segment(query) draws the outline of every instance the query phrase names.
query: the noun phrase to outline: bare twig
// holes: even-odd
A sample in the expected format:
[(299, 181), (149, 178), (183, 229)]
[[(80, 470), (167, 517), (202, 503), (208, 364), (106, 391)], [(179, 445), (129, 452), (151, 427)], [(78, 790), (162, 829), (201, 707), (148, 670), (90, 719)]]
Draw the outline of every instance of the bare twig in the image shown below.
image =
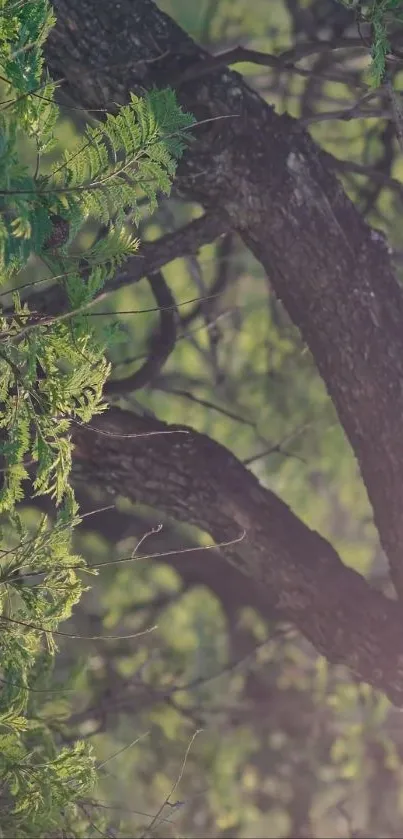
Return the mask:
[(108, 381), (104, 389), (106, 394), (122, 394), (140, 389), (149, 383), (160, 371), (174, 349), (176, 342), (176, 325), (178, 317), (175, 299), (161, 271), (158, 271), (148, 277), (149, 283), (159, 308), (160, 318), (160, 324), (158, 332), (153, 336), (145, 363), (131, 375), (122, 379), (113, 379)]
[(147, 835), (150, 834), (153, 829), (158, 823), (160, 817), (165, 807), (169, 805), (172, 806), (177, 806), (177, 803), (173, 804), (170, 800), (174, 794), (183, 776), (190, 750), (197, 736), (201, 733), (203, 729), (196, 729), (187, 747), (181, 767), (177, 778), (167, 796), (142, 836), (141, 839), (146, 839)]

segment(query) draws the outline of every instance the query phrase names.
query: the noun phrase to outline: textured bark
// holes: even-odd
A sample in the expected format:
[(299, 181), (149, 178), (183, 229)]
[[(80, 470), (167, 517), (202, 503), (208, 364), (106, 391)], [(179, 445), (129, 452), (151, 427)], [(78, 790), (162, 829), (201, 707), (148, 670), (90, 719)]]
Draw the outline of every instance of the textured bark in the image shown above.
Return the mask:
[[(259, 587), (260, 603), (267, 603), (267, 610), (276, 609), (286, 619), (294, 623), (316, 648), (331, 661), (346, 664), (360, 678), (385, 691), (395, 703), (403, 705), (403, 619), (400, 604), (371, 589), (360, 575), (344, 566), (332, 546), (317, 533), (304, 525), (280, 499), (260, 485), (256, 478), (226, 449), (207, 437), (190, 430), (188, 434), (127, 437), (131, 435), (174, 429), (159, 422), (114, 409), (93, 421), (90, 428), (80, 425), (74, 432), (75, 454), (74, 479), (77, 486), (83, 481), (112, 497), (123, 494), (133, 501), (162, 510), (176, 519), (195, 525), (209, 533), (216, 542), (237, 539), (246, 530), (245, 539), (222, 550), (223, 556)], [(200, 563), (210, 562), (209, 555), (200, 553)], [(186, 564), (186, 553), (181, 560)]]
[[(218, 598), (224, 611), (233, 636), (236, 632), (245, 634), (243, 627), (238, 628), (239, 612), (242, 608), (249, 607), (260, 611), (265, 618), (275, 620), (279, 617), (275, 612), (268, 613), (267, 600), (253, 578), (247, 578), (235, 567), (223, 562), (219, 549), (210, 551), (202, 556), (197, 547), (193, 552), (189, 549), (184, 556), (180, 551), (183, 543), (179, 544), (179, 537), (164, 526), (164, 549), (172, 551), (169, 556), (162, 558), (161, 562), (169, 564), (176, 572), (181, 579), (184, 591), (199, 586), (205, 586)], [(76, 481), (76, 498), (82, 515), (87, 515), (80, 524), (80, 531), (96, 532), (113, 545), (130, 537), (138, 539), (155, 525), (155, 516), (149, 518), (129, 511), (124, 512), (115, 508), (103, 511), (101, 515), (90, 515), (94, 509), (94, 501), (88, 493), (88, 482), (83, 485)], [(26, 492), (25, 497), (30, 497), (30, 505), (41, 511), (51, 518), (55, 513), (54, 505), (49, 496), (38, 496), (32, 499), (32, 486), (31, 493)], [(154, 552), (161, 550), (161, 537), (148, 536), (146, 541), (147, 551)], [(239, 656), (239, 648), (234, 648), (233, 652)]]
[(53, 0), (58, 21), (45, 50), (52, 75), (66, 78), (69, 95), (86, 107), (99, 107), (114, 101), (127, 102), (130, 91), (176, 83), (182, 104), (199, 118), (230, 116), (194, 130), (197, 140), (180, 171), (177, 184), (182, 193), (230, 217), (232, 223), (267, 271), (268, 277), (311, 350), (356, 455), (374, 511), (375, 519), (399, 595), (403, 596), (403, 565), (401, 557), (403, 542), (403, 302), (383, 238), (367, 226), (321, 158), (320, 151), (295, 119), (278, 115), (236, 75), (224, 67), (180, 86), (180, 79), (189, 67), (206, 59), (206, 54), (150, 0), (121, 0), (116, 4), (105, 0)]

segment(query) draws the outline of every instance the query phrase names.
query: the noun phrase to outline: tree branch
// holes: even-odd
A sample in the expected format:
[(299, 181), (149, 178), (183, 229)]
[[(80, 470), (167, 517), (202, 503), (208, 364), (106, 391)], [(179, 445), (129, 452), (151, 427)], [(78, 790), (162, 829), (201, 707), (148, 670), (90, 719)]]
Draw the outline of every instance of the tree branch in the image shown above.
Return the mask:
[[(94, 420), (90, 427), (76, 426), (74, 433), (75, 452), (74, 481), (79, 488), (83, 481), (111, 496), (124, 495), (132, 501), (158, 509), (180, 521), (200, 527), (217, 542), (233, 539), (246, 529), (246, 539), (219, 552), (253, 583), (259, 587), (259, 598), (271, 615), (273, 609), (296, 626), (329, 661), (346, 665), (360, 678), (385, 691), (393, 702), (403, 706), (403, 618), (400, 605), (372, 589), (360, 575), (344, 565), (331, 545), (316, 532), (305, 526), (277, 496), (262, 487), (254, 476), (225, 448), (207, 437), (191, 430), (185, 435), (159, 435), (129, 439), (123, 435), (168, 430), (164, 423), (112, 409)], [(170, 425), (169, 430), (184, 428)], [(181, 560), (186, 564), (186, 553)]]
[(127, 377), (109, 380), (104, 389), (106, 395), (130, 393), (147, 385), (160, 371), (175, 347), (176, 341), (176, 326), (178, 315), (174, 297), (161, 272), (157, 271), (149, 276), (148, 279), (158, 307), (159, 307), (160, 324), (157, 333), (152, 336), (146, 362), (136, 371)]
[[(291, 61), (288, 52), (286, 59), (281, 55), (277, 56), (238, 45), (220, 53), (210, 56), (195, 66), (190, 68), (173, 80), (173, 86), (178, 87), (187, 82), (198, 80), (214, 71), (214, 70), (239, 63), (251, 63), (275, 69), (280, 72), (290, 72), (308, 78), (316, 75), (314, 70), (299, 67)], [(345, 77), (339, 72), (324, 72), (317, 75), (324, 80), (340, 82), (345, 81)], [(363, 48), (362, 42), (356, 43), (358, 39), (346, 39), (346, 45), (350, 47)], [(321, 52), (322, 45), (319, 41), (315, 51), (312, 46), (310, 51)], [(326, 51), (332, 48), (326, 44)]]

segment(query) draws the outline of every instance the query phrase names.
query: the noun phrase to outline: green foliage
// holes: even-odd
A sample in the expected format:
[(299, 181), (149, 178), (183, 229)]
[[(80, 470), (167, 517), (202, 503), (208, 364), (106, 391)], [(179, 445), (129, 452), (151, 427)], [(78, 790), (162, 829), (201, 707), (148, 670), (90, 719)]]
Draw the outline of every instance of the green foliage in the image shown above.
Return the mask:
[(64, 824), (73, 831), (68, 835), (76, 836), (77, 821), (75, 815), (76, 803), (85, 792), (94, 785), (96, 776), (91, 751), (82, 743), (76, 743), (72, 748), (63, 748), (58, 751), (45, 749), (46, 740), (39, 724), (28, 728), (28, 735), (33, 742), (38, 741), (28, 753), (25, 745), (20, 736), (13, 734), (0, 735), (0, 774), (9, 791), (10, 798), (17, 802), (13, 810), (7, 804), (2, 815), (1, 836), (13, 835), (28, 837), (44, 836), (43, 813), (46, 812), (46, 830), (59, 829), (62, 814)]
[(361, 19), (371, 24), (372, 28), (372, 46), (371, 53), (372, 57), (371, 72), (371, 80), (374, 87), (378, 87), (384, 80), (386, 69), (386, 59), (387, 55), (390, 51), (390, 45), (388, 37), (388, 33), (390, 25), (403, 22), (403, 5), (402, 0), (365, 0), (358, 2), (355, 0), (338, 0), (344, 5), (349, 8), (354, 8)]
[[(81, 520), (69, 481), (72, 451), (70, 432), (72, 422), (87, 422), (106, 407), (101, 394), (110, 368), (104, 352), (113, 330), (95, 334), (88, 317), (88, 308), (122, 262), (137, 250), (138, 242), (124, 227), (129, 213), (138, 221), (138, 200), (146, 198), (149, 212), (156, 207), (158, 193), (169, 193), (178, 157), (182, 154), (193, 118), (181, 112), (172, 90), (153, 91), (143, 99), (133, 95), (129, 104), (101, 125), (90, 126), (73, 151), (65, 154), (48, 169), (46, 155), (57, 148), (55, 133), (59, 112), (54, 100), (55, 85), (44, 71), (42, 45), (55, 20), (47, 0), (22, 3), (11, 0), (0, 0), (0, 63), (3, 86), (0, 121), (0, 282), (12, 284), (35, 254), (58, 281), (67, 307), (52, 318), (39, 315), (14, 292), (12, 309), (0, 311), (0, 453), (2, 458), (0, 508), (2, 516), (0, 577), (1, 665), (0, 720), (1, 836), (93, 835), (94, 828), (79, 802), (95, 783), (95, 764), (90, 748), (82, 742), (65, 746), (53, 736), (51, 722), (42, 715), (43, 700), (47, 697), (59, 623), (70, 617), (86, 586), (77, 572), (85, 570), (85, 562), (72, 552), (72, 532)], [(58, 508), (53, 528), (45, 516), (32, 533), (15, 508), (25, 495), (24, 481), (30, 470), (35, 494), (49, 494)], [(74, 253), (75, 236), (88, 219), (101, 220), (107, 227), (106, 235), (83, 254)], [(35, 166), (22, 164), (20, 150), (22, 140), (35, 150)]]
[(69, 217), (74, 219), (75, 225), (90, 216), (105, 223), (113, 216), (117, 224), (123, 224), (129, 208), (133, 212), (134, 222), (138, 221), (140, 217), (136, 201), (137, 196), (147, 197), (150, 211), (156, 209), (158, 192), (169, 193), (176, 166), (175, 161), (182, 153), (185, 146), (182, 132), (193, 124), (193, 118), (179, 110), (174, 92), (170, 89), (163, 91), (154, 90), (142, 99), (132, 93), (130, 104), (121, 108), (117, 116), (108, 115), (103, 125), (88, 128), (83, 138), (72, 152), (65, 152), (62, 166), (56, 165), (50, 175), (41, 181), (40, 191), (57, 195), (60, 206), (55, 206), (54, 210), (69, 211)]
[[(169, 192), (176, 163), (185, 146), (183, 131), (192, 124), (192, 117), (179, 111), (173, 91), (153, 91), (143, 100), (133, 95), (130, 103), (115, 116), (108, 116), (104, 125), (89, 128), (75, 150), (64, 154), (47, 175), (41, 173), (41, 156), (53, 146), (57, 109), (52, 100), (54, 87), (47, 77), (43, 84), (40, 45), (53, 20), (46, 2), (23, 5), (24, 9), (5, 3), (3, 13), (15, 35), (15, 45), (6, 40), (2, 46), (2, 60), (7, 79), (7, 107), (0, 112), (2, 144), (0, 166), (0, 194), (3, 207), (0, 224), (0, 275), (4, 283), (25, 265), (32, 252), (40, 254), (54, 273), (63, 278), (70, 306), (74, 310), (87, 307), (124, 259), (136, 251), (138, 243), (124, 228), (125, 217), (131, 212), (138, 221), (138, 196), (147, 196), (150, 211), (156, 207), (158, 192)], [(32, 318), (29, 307), (14, 296), (15, 314), (1, 317), (1, 398), (4, 404), (0, 427), (8, 430), (8, 436), (1, 444), (1, 452), (5, 460), (5, 477), (0, 496), (0, 510), (9, 511), (23, 496), (22, 481), (28, 476), (23, 460), (27, 456), (38, 463), (35, 491), (50, 493), (59, 504), (66, 490), (71, 461), (71, 447), (68, 435), (71, 418), (86, 422), (94, 414), (103, 410), (102, 388), (109, 371), (104, 355), (104, 343), (97, 340), (84, 311), (66, 319)], [(107, 236), (81, 257), (81, 262), (69, 252), (69, 245), (84, 222), (90, 217), (108, 224), (113, 219)], [(37, 160), (34, 173), (20, 165), (16, 141), (20, 131), (35, 141)], [(57, 248), (52, 241), (52, 218), (69, 226), (69, 233)], [(87, 276), (83, 280), (83, 262)]]
[[(72, 419), (77, 418), (84, 422), (105, 408), (102, 398), (102, 388), (110, 368), (103, 355), (104, 349), (87, 325), (85, 316), (62, 321), (54, 321), (43, 327), (28, 328), (24, 325), (29, 317), (29, 308), (20, 304), (19, 296), (14, 294), (15, 316), (11, 322), (0, 318), (3, 337), (3, 345), (0, 352), (0, 367), (2, 378), (2, 396), (4, 408), (0, 421), (0, 426), (9, 432), (0, 448), (7, 464), (0, 499), (0, 509), (8, 512), (23, 496), (22, 482), (28, 473), (23, 463), (26, 456), (38, 463), (34, 488), (37, 493), (49, 493), (59, 504), (67, 488), (71, 462), (71, 446), (68, 433)], [(69, 297), (74, 299), (74, 285), (70, 277), (71, 285), (68, 289)]]

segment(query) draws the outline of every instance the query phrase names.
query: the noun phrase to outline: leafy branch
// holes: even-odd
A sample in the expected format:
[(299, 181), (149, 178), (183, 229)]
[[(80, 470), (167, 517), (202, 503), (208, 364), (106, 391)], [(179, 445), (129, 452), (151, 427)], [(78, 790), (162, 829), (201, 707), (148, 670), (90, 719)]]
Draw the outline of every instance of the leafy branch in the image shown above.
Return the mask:
[(338, 0), (346, 7), (354, 10), (358, 20), (370, 24), (371, 28), (371, 59), (371, 81), (374, 87), (379, 87), (385, 79), (387, 55), (391, 52), (391, 45), (389, 39), (389, 32), (392, 26), (403, 21), (403, 4), (402, 0), (355, 0)]
[[(44, 68), (42, 46), (55, 20), (47, 0), (20, 3), (15, 0), (0, 0), (0, 81), (4, 89), (0, 109), (0, 282), (12, 285), (34, 254), (49, 265), (55, 281), (63, 285), (71, 316), (43, 320), (14, 292), (12, 315), (0, 309), (0, 512), (2, 516), (0, 560), (1, 683), (0, 700), (0, 834), (24, 837), (54, 835), (94, 836), (94, 827), (79, 804), (95, 783), (96, 769), (90, 748), (82, 743), (59, 749), (40, 704), (50, 680), (56, 646), (54, 636), (76, 637), (57, 628), (69, 616), (87, 587), (78, 572), (98, 573), (72, 552), (72, 533), (81, 520), (70, 482), (72, 453), (71, 422), (87, 423), (107, 407), (102, 395), (110, 367), (105, 356), (106, 347), (114, 338), (115, 328), (95, 333), (86, 309), (140, 244), (126, 228), (127, 214), (139, 221), (139, 200), (152, 213), (161, 193), (169, 194), (177, 163), (185, 148), (194, 117), (181, 111), (172, 90), (153, 91), (142, 99), (132, 94), (130, 104), (88, 128), (71, 153), (63, 153), (48, 171), (47, 155), (58, 150), (55, 134), (59, 113), (53, 97), (56, 87)], [(24, 497), (24, 481), (31, 475), (35, 494), (49, 494), (57, 507), (53, 528), (44, 516), (33, 536), (16, 507)], [(89, 218), (104, 223), (107, 234), (83, 255), (73, 259), (76, 236)], [(33, 149), (35, 164), (30, 167), (20, 162), (21, 141)]]

